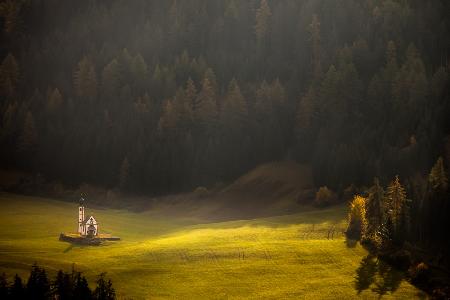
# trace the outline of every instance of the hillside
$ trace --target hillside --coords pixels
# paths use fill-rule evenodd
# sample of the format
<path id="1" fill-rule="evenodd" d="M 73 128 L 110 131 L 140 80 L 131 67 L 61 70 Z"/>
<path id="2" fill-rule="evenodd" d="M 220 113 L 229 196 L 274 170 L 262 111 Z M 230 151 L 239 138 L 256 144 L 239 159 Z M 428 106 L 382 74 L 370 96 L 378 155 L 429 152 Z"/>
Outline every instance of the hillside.
<path id="1" fill-rule="evenodd" d="M 402 274 L 368 256 L 368 252 L 358 244 L 347 245 L 342 234 L 345 223 L 347 208 L 341 205 L 324 210 L 304 212 L 288 215 L 237 221 L 209 223 L 193 213 L 188 218 L 171 215 L 160 207 L 141 213 L 119 210 L 86 208 L 101 224 L 102 231 L 120 235 L 122 241 L 97 247 L 80 247 L 57 241 L 60 231 L 70 231 L 75 229 L 77 210 L 76 204 L 40 198 L 1 194 L 0 203 L 5 214 L 1 219 L 7 225 L 0 228 L 0 271 L 11 277 L 16 273 L 26 277 L 31 265 L 36 262 L 54 273 L 59 268 L 69 271 L 74 262 L 76 269 L 82 271 L 91 283 L 99 272 L 106 271 L 117 290 L 120 299 L 165 299 L 169 298 L 186 299 L 267 299 L 330 298 L 350 299 L 362 297 L 368 299 L 380 297 L 411 299 L 424 295 L 404 280 Z M 178 205 L 171 205 L 174 212 L 178 209 Z"/>

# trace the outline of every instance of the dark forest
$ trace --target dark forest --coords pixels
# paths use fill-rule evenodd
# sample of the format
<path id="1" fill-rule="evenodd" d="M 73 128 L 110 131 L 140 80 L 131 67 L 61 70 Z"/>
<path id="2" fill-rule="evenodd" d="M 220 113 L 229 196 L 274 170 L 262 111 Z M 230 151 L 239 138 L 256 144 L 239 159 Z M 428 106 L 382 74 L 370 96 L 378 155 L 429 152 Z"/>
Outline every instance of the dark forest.
<path id="1" fill-rule="evenodd" d="M 287 159 L 312 164 L 316 185 L 326 184 L 336 189 L 342 189 L 353 183 L 359 185 L 370 184 L 375 175 L 387 183 L 397 173 L 403 178 L 429 170 L 439 155 L 449 158 L 445 140 L 450 130 L 448 68 L 450 25 L 447 17 L 450 7 L 446 1 L 195 1 L 2 1 L 0 9 L 2 23 L 0 124 L 1 164 L 6 167 L 39 172 L 49 180 L 56 179 L 74 185 L 86 182 L 138 192 L 157 194 L 189 190 L 196 186 L 227 182 L 263 162 Z"/>

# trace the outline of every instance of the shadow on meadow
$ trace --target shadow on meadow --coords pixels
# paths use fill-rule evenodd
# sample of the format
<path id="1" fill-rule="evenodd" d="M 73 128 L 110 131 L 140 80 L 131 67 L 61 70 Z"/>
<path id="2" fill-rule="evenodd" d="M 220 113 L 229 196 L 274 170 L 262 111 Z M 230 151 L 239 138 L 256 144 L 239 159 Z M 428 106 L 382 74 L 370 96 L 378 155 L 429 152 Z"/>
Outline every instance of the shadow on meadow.
<path id="1" fill-rule="evenodd" d="M 388 293 L 392 293 L 396 291 L 404 278 L 404 274 L 376 257 L 376 256 L 370 254 L 361 260 L 360 265 L 356 271 L 355 282 L 355 288 L 358 294 L 370 288 L 372 292 L 377 293 L 380 297 L 380 298 Z"/>

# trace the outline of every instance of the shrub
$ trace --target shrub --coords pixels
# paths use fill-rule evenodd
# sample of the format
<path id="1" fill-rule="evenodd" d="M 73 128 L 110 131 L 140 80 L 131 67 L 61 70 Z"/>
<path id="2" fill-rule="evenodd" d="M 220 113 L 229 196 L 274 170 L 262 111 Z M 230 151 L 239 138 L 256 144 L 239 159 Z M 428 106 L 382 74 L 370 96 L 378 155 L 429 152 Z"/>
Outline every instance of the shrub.
<path id="1" fill-rule="evenodd" d="M 314 202 L 313 204 L 318 207 L 324 207 L 329 205 L 336 201 L 336 197 L 333 191 L 331 190 L 326 186 L 323 186 L 319 188 L 319 189 L 316 193 L 315 197 Z"/>
<path id="2" fill-rule="evenodd" d="M 348 217 L 348 227 L 346 231 L 346 236 L 352 239 L 360 240 L 365 237 L 367 229 L 366 209 L 365 205 L 367 200 L 362 196 L 356 195 L 350 204 L 350 211 Z"/>

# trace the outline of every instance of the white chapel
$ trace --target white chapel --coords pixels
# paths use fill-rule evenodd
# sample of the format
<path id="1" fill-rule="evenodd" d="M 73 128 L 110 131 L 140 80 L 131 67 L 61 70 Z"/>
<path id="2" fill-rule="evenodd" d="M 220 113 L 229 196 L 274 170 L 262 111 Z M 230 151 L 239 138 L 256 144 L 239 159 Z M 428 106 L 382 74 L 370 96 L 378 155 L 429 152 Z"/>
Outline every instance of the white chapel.
<path id="1" fill-rule="evenodd" d="M 78 232 L 81 236 L 90 237 L 94 237 L 98 236 L 98 224 L 93 215 L 86 218 L 85 217 L 84 197 L 81 197 L 79 205 L 78 214 L 79 212 L 78 225 Z"/>

